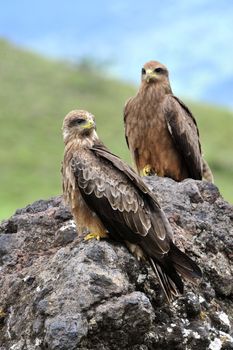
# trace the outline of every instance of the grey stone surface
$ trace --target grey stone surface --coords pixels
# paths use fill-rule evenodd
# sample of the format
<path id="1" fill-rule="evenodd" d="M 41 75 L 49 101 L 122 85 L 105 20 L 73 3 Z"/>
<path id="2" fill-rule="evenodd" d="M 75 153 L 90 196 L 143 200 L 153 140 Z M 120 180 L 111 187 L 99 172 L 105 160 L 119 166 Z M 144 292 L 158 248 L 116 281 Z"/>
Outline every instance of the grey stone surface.
<path id="1" fill-rule="evenodd" d="M 165 301 L 161 289 L 149 266 L 137 261 L 122 244 L 109 240 L 87 241 L 77 238 L 74 222 L 68 209 L 62 203 L 60 196 L 45 201 L 41 200 L 19 210 L 8 220 L 3 221 L 0 226 L 0 350 L 70 350 L 74 349 L 97 350 L 125 349 L 140 350 L 180 349 L 191 350 L 227 350 L 233 349 L 232 329 L 233 311 L 233 278 L 232 274 L 233 246 L 233 207 L 222 199 L 216 187 L 210 183 L 189 180 L 179 183 L 166 179 L 152 177 L 145 180 L 157 194 L 173 228 L 176 244 L 185 251 L 199 264 L 203 271 L 203 280 L 197 287 L 186 282 L 185 294 L 168 305 Z"/>

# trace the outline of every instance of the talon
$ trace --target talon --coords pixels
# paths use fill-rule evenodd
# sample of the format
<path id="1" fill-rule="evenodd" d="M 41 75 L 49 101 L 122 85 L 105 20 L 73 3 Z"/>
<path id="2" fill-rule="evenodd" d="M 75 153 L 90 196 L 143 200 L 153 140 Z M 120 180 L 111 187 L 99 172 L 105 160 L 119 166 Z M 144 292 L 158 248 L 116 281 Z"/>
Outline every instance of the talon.
<path id="1" fill-rule="evenodd" d="M 200 314 L 200 319 L 204 321 L 206 319 L 207 315 L 204 311 L 201 311 Z"/>
<path id="2" fill-rule="evenodd" d="M 84 237 L 84 241 L 88 241 L 89 239 L 93 239 L 96 238 L 99 242 L 99 238 L 100 239 L 98 234 L 92 233 L 87 233 L 89 234 Z"/>
<path id="3" fill-rule="evenodd" d="M 143 176 L 151 176 L 155 174 L 155 172 L 153 168 L 148 164 L 143 168 L 142 172 Z"/>
<path id="4" fill-rule="evenodd" d="M 0 319 L 5 317 L 6 316 L 8 315 L 2 310 L 4 309 L 0 308 Z"/>
<path id="5" fill-rule="evenodd" d="M 84 238 L 85 242 L 87 240 L 93 239 L 97 239 L 99 242 L 100 238 L 104 238 L 107 237 L 107 233 L 103 232 L 100 233 L 91 233 L 87 234 Z"/>

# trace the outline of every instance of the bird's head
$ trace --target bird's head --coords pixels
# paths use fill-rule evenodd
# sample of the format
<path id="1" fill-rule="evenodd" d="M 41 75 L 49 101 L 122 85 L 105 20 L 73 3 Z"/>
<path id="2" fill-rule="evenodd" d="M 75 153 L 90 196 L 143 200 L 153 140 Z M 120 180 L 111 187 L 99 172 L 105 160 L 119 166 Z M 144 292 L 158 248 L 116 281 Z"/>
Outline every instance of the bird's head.
<path id="1" fill-rule="evenodd" d="M 64 120 L 62 129 L 63 131 L 63 138 L 65 143 L 66 143 L 70 140 L 76 139 L 95 138 L 97 137 L 96 131 L 95 117 L 90 113 L 84 110 L 73 110 L 67 114 Z"/>
<path id="2" fill-rule="evenodd" d="M 168 72 L 166 66 L 156 61 L 150 61 L 146 63 L 145 63 L 142 69 L 141 76 L 142 82 L 149 83 L 159 82 L 163 82 L 169 83 Z"/>

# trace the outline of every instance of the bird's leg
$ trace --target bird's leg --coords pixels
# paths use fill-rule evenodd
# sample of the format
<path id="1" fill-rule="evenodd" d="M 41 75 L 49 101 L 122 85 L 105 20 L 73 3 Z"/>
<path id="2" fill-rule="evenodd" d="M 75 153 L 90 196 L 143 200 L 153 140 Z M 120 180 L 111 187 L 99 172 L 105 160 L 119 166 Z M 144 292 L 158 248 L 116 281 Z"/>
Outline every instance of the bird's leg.
<path id="1" fill-rule="evenodd" d="M 83 226 L 82 225 L 81 230 L 83 237 L 83 239 L 86 241 L 91 239 L 95 239 L 99 241 L 101 238 L 105 238 L 108 237 L 108 232 L 107 230 L 102 223 L 97 217 L 96 214 L 92 213 L 92 215 L 88 216 L 85 221 L 86 222 L 82 222 Z M 80 221 L 79 219 L 79 223 L 80 225 Z"/>
<path id="2" fill-rule="evenodd" d="M 96 230 L 95 232 L 93 231 L 92 231 L 84 237 L 84 240 L 97 239 L 98 241 L 102 238 L 104 238 L 108 237 L 108 235 L 106 231 L 100 231 Z"/>
<path id="3" fill-rule="evenodd" d="M 147 164 L 147 166 L 146 164 L 142 171 L 142 175 L 145 176 L 150 176 L 155 175 L 155 171 L 154 170 L 151 166 L 152 165 Z"/>
<path id="4" fill-rule="evenodd" d="M 144 255 L 142 250 L 139 245 L 128 242 L 130 241 L 125 241 L 126 244 L 130 252 L 135 256 L 138 261 L 142 260 L 143 258 L 144 260 Z"/>

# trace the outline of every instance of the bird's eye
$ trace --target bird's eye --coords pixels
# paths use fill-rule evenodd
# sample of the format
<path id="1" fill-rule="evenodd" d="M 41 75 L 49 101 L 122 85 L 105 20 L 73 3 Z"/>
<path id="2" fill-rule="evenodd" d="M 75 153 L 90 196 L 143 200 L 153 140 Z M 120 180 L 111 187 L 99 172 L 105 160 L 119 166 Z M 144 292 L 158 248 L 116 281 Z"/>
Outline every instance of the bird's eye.
<path id="1" fill-rule="evenodd" d="M 69 127 L 73 127 L 78 125 L 82 125 L 80 124 L 85 123 L 86 119 L 80 118 L 72 120 L 69 124 Z"/>
<path id="2" fill-rule="evenodd" d="M 145 73 L 146 75 L 146 71 L 143 67 L 141 72 L 143 76 Z"/>
<path id="3" fill-rule="evenodd" d="M 85 122 L 86 120 L 82 118 L 78 118 L 80 119 L 76 119 L 76 124 L 80 125 L 81 124 Z"/>
<path id="4" fill-rule="evenodd" d="M 159 67 L 157 68 L 155 68 L 154 71 L 156 73 L 161 73 L 165 70 L 163 68 Z"/>

